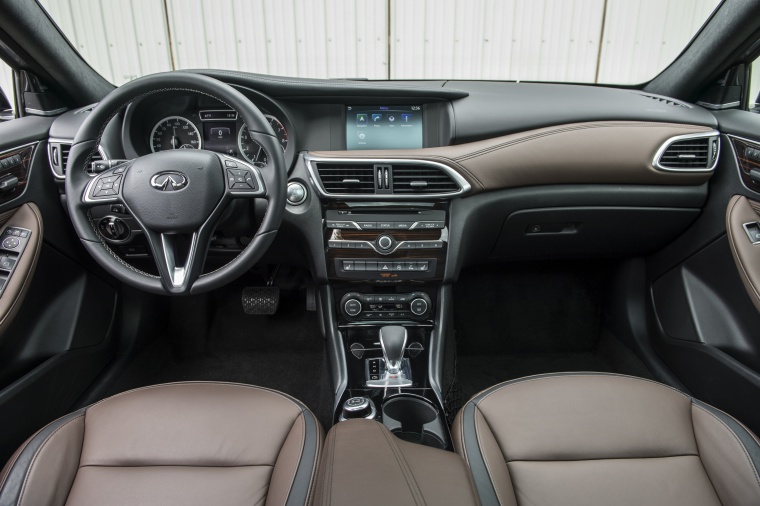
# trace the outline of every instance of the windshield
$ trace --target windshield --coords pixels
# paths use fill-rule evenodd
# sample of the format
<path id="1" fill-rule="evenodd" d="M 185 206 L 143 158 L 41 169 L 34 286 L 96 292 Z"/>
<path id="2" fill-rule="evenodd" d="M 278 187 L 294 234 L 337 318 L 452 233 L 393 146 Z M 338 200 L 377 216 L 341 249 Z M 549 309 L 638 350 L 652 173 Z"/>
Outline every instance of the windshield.
<path id="1" fill-rule="evenodd" d="M 147 74 L 175 69 L 206 68 L 235 70 L 274 75 L 319 78 L 512 80 L 620 84 L 635 84 L 651 80 L 679 55 L 721 0 L 289 0 L 238 1 L 204 0 L 163 0 L 119 1 L 39 0 L 71 42 L 94 69 L 116 85 Z"/>

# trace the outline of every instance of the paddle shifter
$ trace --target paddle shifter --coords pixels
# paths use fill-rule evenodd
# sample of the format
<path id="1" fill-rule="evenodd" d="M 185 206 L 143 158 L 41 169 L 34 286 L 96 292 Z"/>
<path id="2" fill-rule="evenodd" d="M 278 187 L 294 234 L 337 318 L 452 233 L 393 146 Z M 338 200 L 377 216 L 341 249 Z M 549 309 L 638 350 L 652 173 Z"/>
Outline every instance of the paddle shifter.
<path id="1" fill-rule="evenodd" d="M 374 388 L 396 388 L 412 386 L 411 376 L 411 372 L 408 359 L 403 359 L 407 338 L 407 331 L 405 327 L 399 326 L 385 326 L 380 329 L 379 336 L 380 342 L 384 357 L 381 364 L 379 364 L 378 379 L 371 379 L 367 381 L 366 386 Z M 380 359 L 375 359 L 375 363 L 380 362 Z"/>

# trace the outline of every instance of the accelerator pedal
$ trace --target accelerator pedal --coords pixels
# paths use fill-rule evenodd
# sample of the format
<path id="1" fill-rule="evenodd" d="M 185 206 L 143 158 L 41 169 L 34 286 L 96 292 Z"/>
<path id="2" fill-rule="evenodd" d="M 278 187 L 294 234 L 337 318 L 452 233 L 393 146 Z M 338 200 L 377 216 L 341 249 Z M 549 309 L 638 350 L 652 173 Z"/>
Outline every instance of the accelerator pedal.
<path id="1" fill-rule="evenodd" d="M 280 288 L 269 286 L 267 287 L 244 287 L 242 293 L 242 303 L 244 312 L 249 315 L 272 315 L 276 313 L 279 305 L 280 293 Z"/>

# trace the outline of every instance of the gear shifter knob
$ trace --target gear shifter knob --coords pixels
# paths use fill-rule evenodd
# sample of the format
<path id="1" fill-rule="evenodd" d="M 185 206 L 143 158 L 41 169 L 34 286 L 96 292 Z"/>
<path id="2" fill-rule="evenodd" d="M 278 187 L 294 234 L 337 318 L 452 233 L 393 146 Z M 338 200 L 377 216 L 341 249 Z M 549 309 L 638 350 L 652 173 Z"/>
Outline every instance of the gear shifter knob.
<path id="1" fill-rule="evenodd" d="M 380 341 L 386 365 L 387 371 L 391 374 L 397 374 L 401 368 L 403 356 L 407 339 L 407 331 L 405 327 L 399 326 L 385 326 L 380 329 Z"/>

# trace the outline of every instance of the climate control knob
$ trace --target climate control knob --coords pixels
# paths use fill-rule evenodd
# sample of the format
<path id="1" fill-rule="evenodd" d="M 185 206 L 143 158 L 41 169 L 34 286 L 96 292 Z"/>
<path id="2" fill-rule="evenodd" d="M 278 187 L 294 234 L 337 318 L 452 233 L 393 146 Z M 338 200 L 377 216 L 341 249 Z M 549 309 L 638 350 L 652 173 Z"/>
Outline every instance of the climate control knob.
<path id="1" fill-rule="evenodd" d="M 390 250 L 393 245 L 393 240 L 390 236 L 386 235 L 381 235 L 377 240 L 377 244 L 380 249 L 384 251 Z"/>
<path id="2" fill-rule="evenodd" d="M 410 307 L 410 311 L 416 316 L 421 316 L 425 314 L 428 310 L 428 303 L 425 299 L 421 298 L 417 298 L 411 301 Z"/>
<path id="3" fill-rule="evenodd" d="M 350 298 L 345 302 L 344 306 L 344 310 L 347 315 L 353 317 L 358 315 L 361 313 L 362 307 L 360 301 L 354 298 Z"/>

